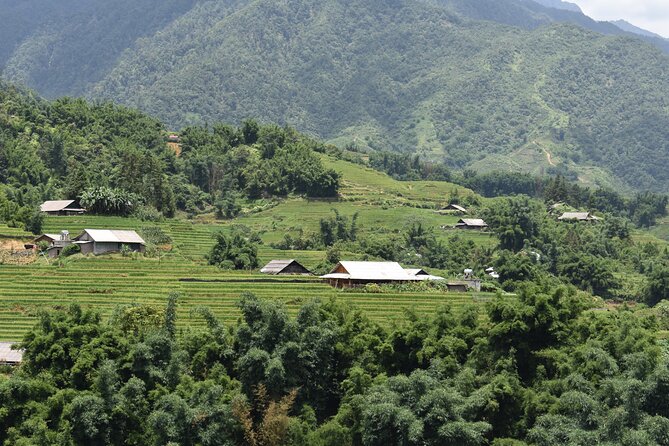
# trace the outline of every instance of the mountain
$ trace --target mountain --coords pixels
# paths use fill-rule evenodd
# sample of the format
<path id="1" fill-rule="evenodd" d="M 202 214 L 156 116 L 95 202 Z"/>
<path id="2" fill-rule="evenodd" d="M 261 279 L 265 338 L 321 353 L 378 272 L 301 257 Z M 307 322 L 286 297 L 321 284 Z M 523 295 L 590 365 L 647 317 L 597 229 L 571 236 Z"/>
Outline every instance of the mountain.
<path id="1" fill-rule="evenodd" d="M 579 13 L 582 13 L 582 11 L 578 5 L 574 3 L 557 0 L 534 0 L 535 2 L 547 7 L 566 10 Z"/>
<path id="2" fill-rule="evenodd" d="M 4 77 L 26 84 L 48 97 L 83 94 L 91 84 L 102 79 L 116 64 L 120 55 L 140 39 L 152 36 L 195 5 L 196 0 L 167 0 L 163 1 L 147 0 L 68 0 L 64 2 L 56 2 L 49 0 L 27 0 L 19 2 L 12 0 L 0 0 L 0 19 L 3 25 L 0 30 L 0 68 Z"/>
<path id="3" fill-rule="evenodd" d="M 610 24 L 596 22 L 579 13 L 547 7 L 528 0 L 387 0 L 372 2 L 357 0 L 239 0 L 160 3 L 142 0 L 113 8 L 104 3 L 76 4 L 69 11 L 34 19 L 34 30 L 24 34 L 4 63 L 3 76 L 28 84 L 44 95 L 84 94 L 137 107 L 166 121 L 172 129 L 195 123 L 223 121 L 236 122 L 251 116 L 268 122 L 287 123 L 341 145 L 415 152 L 459 168 L 520 170 L 562 173 L 587 183 L 634 189 L 666 190 L 669 185 L 668 109 L 669 85 L 669 58 L 658 50 Z M 35 5 L 46 0 L 26 0 L 25 4 Z"/>
<path id="4" fill-rule="evenodd" d="M 647 37 L 661 39 L 665 40 L 669 40 L 660 35 L 646 30 L 636 26 L 624 20 L 619 20 L 610 22 L 612 23 L 624 31 L 636 34 Z"/>

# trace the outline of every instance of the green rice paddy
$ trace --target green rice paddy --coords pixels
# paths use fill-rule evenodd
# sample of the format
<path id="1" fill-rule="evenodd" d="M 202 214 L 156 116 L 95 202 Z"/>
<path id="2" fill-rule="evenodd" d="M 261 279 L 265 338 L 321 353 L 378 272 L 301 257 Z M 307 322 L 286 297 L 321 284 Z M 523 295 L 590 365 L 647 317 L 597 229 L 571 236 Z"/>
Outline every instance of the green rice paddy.
<path id="1" fill-rule="evenodd" d="M 271 248 L 270 244 L 279 240 L 288 232 L 295 233 L 299 230 L 317 232 L 320 218 L 331 216 L 333 208 L 348 216 L 358 212 L 359 235 L 400 233 L 414 221 L 419 221 L 443 238 L 454 232 L 440 227 L 454 225 L 458 217 L 435 212 L 457 188 L 460 197 L 472 193 L 466 189 L 444 182 L 398 182 L 381 173 L 352 164 L 324 157 L 324 162 L 345 176 L 341 199 L 337 201 L 311 200 L 290 197 L 261 212 L 245 214 L 232 222 L 216 221 L 212 218 L 201 217 L 196 220 L 181 218 L 155 223 L 130 218 L 93 216 L 47 217 L 42 232 L 57 233 L 67 228 L 74 237 L 86 228 L 95 229 L 106 228 L 139 230 L 143 227 L 158 225 L 173 239 L 172 246 L 160 259 L 137 255 L 126 257 L 115 255 L 96 257 L 74 256 L 63 261 L 41 258 L 29 265 L 0 264 L 0 340 L 18 340 L 35 324 L 40 310 L 65 308 L 75 302 L 86 308 L 93 308 L 108 317 L 117 306 L 135 303 L 163 307 L 171 290 L 180 292 L 178 325 L 196 327 L 205 323 L 192 311 L 199 306 L 207 306 L 223 321 L 233 324 L 240 314 L 236 305 L 242 293 L 251 292 L 260 297 L 284 302 L 289 312 L 295 313 L 301 304 L 311 299 L 341 299 L 364 311 L 372 319 L 386 325 L 409 309 L 426 315 L 442 304 L 449 304 L 457 311 L 467 305 L 489 300 L 491 296 L 480 293 L 408 292 L 387 292 L 380 294 L 336 290 L 314 278 L 271 277 L 255 272 L 229 272 L 208 266 L 204 257 L 214 243 L 213 234 L 234 224 L 242 224 L 260 233 L 264 243 L 259 250 L 261 263 L 278 258 L 295 258 L 310 268 L 325 260 L 323 251 L 283 251 Z M 20 229 L 0 226 L 0 238 L 28 241 L 34 237 Z M 477 244 L 491 245 L 496 242 L 489 234 L 461 232 L 462 237 L 473 239 Z"/>

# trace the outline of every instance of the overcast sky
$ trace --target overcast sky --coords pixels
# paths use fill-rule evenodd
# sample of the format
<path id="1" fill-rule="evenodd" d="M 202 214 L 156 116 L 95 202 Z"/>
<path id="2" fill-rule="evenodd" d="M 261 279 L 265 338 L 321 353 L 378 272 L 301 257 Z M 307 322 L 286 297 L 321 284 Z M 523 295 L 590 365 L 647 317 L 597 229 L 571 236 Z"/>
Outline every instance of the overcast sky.
<path id="1" fill-rule="evenodd" d="M 570 0 L 579 5 L 585 14 L 597 20 L 610 20 L 623 19 L 635 25 L 661 35 L 665 37 L 669 37 L 669 0 Z"/>

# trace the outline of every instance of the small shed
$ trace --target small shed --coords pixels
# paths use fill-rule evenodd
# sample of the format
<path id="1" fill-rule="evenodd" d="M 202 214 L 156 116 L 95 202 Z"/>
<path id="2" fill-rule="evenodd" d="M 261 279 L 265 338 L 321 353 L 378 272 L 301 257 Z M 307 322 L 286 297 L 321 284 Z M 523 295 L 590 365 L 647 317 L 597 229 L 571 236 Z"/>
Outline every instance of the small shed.
<path id="1" fill-rule="evenodd" d="M 460 219 L 455 226 L 456 229 L 480 230 L 484 230 L 488 228 L 488 224 L 482 219 Z"/>
<path id="2" fill-rule="evenodd" d="M 46 242 L 47 244 L 52 245 L 55 241 L 60 239 L 61 235 L 59 234 L 51 234 L 45 233 L 34 239 L 34 244 L 38 244 L 42 242 Z"/>
<path id="3" fill-rule="evenodd" d="M 12 342 L 0 342 L 0 365 L 10 365 L 14 366 L 18 365 L 22 362 L 23 354 L 23 350 L 18 350 L 12 349 Z"/>
<path id="4" fill-rule="evenodd" d="M 564 221 L 597 221 L 601 220 L 600 218 L 595 216 L 588 212 L 564 212 L 557 220 Z"/>
<path id="5" fill-rule="evenodd" d="M 56 216 L 60 216 L 77 215 L 85 213 L 85 209 L 81 208 L 81 207 L 77 200 L 57 200 L 55 201 L 46 201 L 40 205 L 40 211 L 49 215 Z"/>
<path id="6" fill-rule="evenodd" d="M 309 270 L 294 259 L 287 260 L 272 260 L 259 271 L 262 273 L 272 275 L 312 275 Z"/>
<path id="7" fill-rule="evenodd" d="M 44 234 L 36 238 L 34 241 L 35 245 L 45 241 L 48 245 L 47 251 L 47 255 L 52 258 L 58 257 L 63 249 L 74 242 L 70 238 L 69 231 L 64 230 L 59 234 Z"/>
<path id="8" fill-rule="evenodd" d="M 449 211 L 453 213 L 467 214 L 468 210 L 462 206 L 461 206 L 457 204 L 450 204 L 448 205 L 441 210 L 444 211 Z"/>
<path id="9" fill-rule="evenodd" d="M 144 252 L 146 243 L 134 230 L 112 230 L 90 229 L 85 229 L 82 233 L 74 239 L 74 243 L 80 246 L 81 254 L 93 254 L 97 255 L 115 252 L 120 252 L 126 245 L 132 252 Z"/>
<path id="10" fill-rule="evenodd" d="M 446 284 L 449 291 L 457 292 L 461 292 L 463 293 L 468 291 L 469 289 L 467 283 L 461 282 L 450 282 Z"/>

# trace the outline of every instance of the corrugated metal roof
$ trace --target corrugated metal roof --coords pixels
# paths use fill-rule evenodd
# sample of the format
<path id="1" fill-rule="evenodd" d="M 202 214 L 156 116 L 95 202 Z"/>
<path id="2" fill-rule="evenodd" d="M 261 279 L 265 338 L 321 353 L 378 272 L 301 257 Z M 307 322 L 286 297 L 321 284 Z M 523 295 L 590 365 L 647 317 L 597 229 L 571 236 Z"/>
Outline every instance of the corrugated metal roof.
<path id="1" fill-rule="evenodd" d="M 308 270 L 302 265 L 294 259 L 290 259 L 286 260 L 272 260 L 265 266 L 260 270 L 261 273 L 270 274 L 279 274 L 286 268 L 294 263 L 302 268 L 306 271 Z"/>
<path id="2" fill-rule="evenodd" d="M 45 201 L 40 207 L 41 212 L 56 212 L 61 211 L 67 208 L 72 204 L 75 203 L 75 200 L 60 200 L 56 201 Z"/>
<path id="3" fill-rule="evenodd" d="M 458 224 L 462 224 L 468 226 L 488 226 L 486 222 L 482 219 L 461 219 L 458 223 Z"/>
<path id="4" fill-rule="evenodd" d="M 0 342 L 0 363 L 21 363 L 23 355 L 23 350 L 15 350 L 11 349 L 13 342 Z"/>
<path id="5" fill-rule="evenodd" d="M 111 230 L 89 229 L 84 229 L 84 233 L 87 233 L 93 241 L 100 243 L 108 243 L 145 244 L 145 242 L 135 231 L 129 230 Z M 83 233 L 76 238 L 77 241 L 83 234 Z"/>
<path id="6" fill-rule="evenodd" d="M 562 220 L 588 220 L 593 218 L 590 213 L 586 212 L 565 212 L 557 219 Z"/>
<path id="7" fill-rule="evenodd" d="M 427 274 L 429 275 L 419 275 L 415 277 L 422 281 L 439 281 L 444 280 L 446 279 L 440 276 L 431 275 Z"/>
<path id="8" fill-rule="evenodd" d="M 35 239 L 36 240 L 38 240 L 44 237 L 51 238 L 49 239 L 55 240 L 59 240 L 61 236 L 60 234 L 51 234 L 45 233 Z"/>
<path id="9" fill-rule="evenodd" d="M 448 209 L 452 209 L 460 211 L 466 213 L 467 211 L 465 208 L 459 205 L 455 204 L 450 204 L 445 208 Z"/>
<path id="10" fill-rule="evenodd" d="M 427 272 L 422 269 L 405 269 L 405 271 L 409 274 L 414 276 L 419 275 L 429 275 Z"/>
<path id="11" fill-rule="evenodd" d="M 420 279 L 407 273 L 398 262 L 373 262 L 351 261 L 341 261 L 330 274 L 321 277 L 327 279 L 344 279 L 377 281 L 416 281 Z M 343 273 L 335 273 L 340 265 L 347 272 Z"/>

